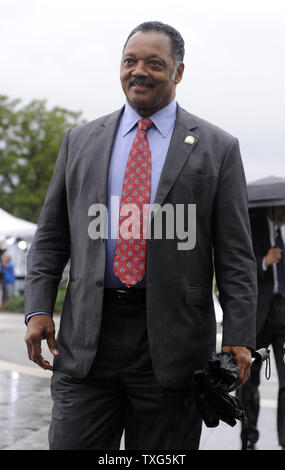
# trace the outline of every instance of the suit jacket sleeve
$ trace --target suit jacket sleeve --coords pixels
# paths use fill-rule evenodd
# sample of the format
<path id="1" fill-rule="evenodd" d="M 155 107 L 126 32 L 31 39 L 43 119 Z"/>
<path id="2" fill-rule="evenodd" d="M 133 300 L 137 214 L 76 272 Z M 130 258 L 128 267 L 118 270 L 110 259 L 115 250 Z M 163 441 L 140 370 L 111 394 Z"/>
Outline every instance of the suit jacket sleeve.
<path id="1" fill-rule="evenodd" d="M 257 295 L 256 263 L 252 245 L 251 231 L 249 219 L 246 182 L 240 153 L 238 140 L 234 138 L 231 143 L 224 158 L 220 171 L 218 186 L 214 204 L 213 219 L 213 242 L 215 271 L 221 306 L 223 310 L 223 345 L 236 345 L 245 346 L 255 349 L 255 326 Z"/>
<path id="2" fill-rule="evenodd" d="M 47 192 L 46 199 L 39 218 L 38 225 L 34 238 L 27 257 L 27 273 L 25 289 L 25 314 L 40 311 L 53 312 L 59 284 L 63 270 L 69 258 L 70 250 L 70 241 L 65 179 L 65 172 L 68 149 L 68 142 L 69 130 L 64 139 L 57 160 L 51 181 Z"/>

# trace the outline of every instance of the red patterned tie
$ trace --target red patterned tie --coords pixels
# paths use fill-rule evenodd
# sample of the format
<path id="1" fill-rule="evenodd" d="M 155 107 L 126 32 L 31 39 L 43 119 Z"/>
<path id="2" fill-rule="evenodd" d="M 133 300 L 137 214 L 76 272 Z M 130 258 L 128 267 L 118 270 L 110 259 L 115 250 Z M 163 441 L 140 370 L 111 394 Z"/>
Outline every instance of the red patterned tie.
<path id="1" fill-rule="evenodd" d="M 142 119 L 138 121 L 138 129 L 130 152 L 125 171 L 121 197 L 119 225 L 114 260 L 113 271 L 120 280 L 126 285 L 130 287 L 141 281 L 145 275 L 146 249 L 146 237 L 148 217 L 148 210 L 150 202 L 151 186 L 151 154 L 146 133 L 153 123 L 150 119 Z"/>

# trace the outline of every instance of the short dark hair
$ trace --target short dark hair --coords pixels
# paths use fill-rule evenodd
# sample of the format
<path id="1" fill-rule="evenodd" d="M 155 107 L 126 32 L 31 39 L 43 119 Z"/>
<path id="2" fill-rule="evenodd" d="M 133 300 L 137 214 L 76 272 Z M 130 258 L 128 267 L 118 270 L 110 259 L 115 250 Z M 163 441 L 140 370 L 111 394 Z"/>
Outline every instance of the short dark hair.
<path id="1" fill-rule="evenodd" d="M 175 61 L 176 66 L 183 62 L 185 50 L 184 47 L 184 41 L 180 33 L 176 29 L 169 25 L 158 21 L 149 21 L 140 24 L 132 30 L 127 39 L 124 45 L 123 50 L 124 50 L 129 40 L 133 35 L 139 31 L 146 32 L 152 31 L 156 31 L 161 32 L 169 36 L 171 40 L 173 56 Z"/>

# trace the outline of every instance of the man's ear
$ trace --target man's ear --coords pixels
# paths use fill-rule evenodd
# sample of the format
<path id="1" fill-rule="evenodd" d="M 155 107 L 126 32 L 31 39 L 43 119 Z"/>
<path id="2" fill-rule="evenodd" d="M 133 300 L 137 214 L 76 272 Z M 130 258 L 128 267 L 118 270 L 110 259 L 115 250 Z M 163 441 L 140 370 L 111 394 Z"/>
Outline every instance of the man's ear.
<path id="1" fill-rule="evenodd" d="M 181 63 L 177 68 L 175 75 L 175 79 L 174 81 L 176 85 L 181 81 L 183 76 L 184 68 L 185 67 L 183 63 Z"/>

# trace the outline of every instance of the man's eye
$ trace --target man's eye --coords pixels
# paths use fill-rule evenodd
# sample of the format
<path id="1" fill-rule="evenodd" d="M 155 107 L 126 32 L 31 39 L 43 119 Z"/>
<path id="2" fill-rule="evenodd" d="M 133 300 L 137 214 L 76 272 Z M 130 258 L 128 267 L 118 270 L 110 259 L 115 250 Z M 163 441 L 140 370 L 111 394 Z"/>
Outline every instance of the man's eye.
<path id="1" fill-rule="evenodd" d="M 160 61 L 154 60 L 150 61 L 149 64 L 153 67 L 160 67 L 160 69 L 163 65 Z"/>
<path id="2" fill-rule="evenodd" d="M 134 60 L 129 58 L 127 58 L 124 60 L 124 64 L 126 65 L 130 65 L 134 63 Z"/>

